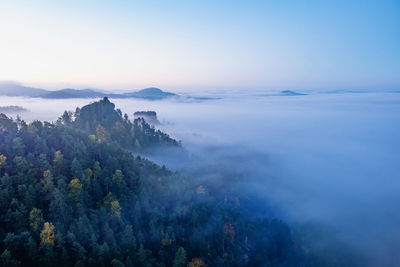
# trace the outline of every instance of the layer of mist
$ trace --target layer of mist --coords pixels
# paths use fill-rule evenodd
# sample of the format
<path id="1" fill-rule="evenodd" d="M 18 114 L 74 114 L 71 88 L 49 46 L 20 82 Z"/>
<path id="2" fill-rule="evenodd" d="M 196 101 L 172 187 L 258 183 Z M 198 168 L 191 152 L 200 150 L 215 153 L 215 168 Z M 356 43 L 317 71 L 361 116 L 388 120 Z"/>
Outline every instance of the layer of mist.
<path id="1" fill-rule="evenodd" d="M 400 106 L 400 94 L 390 93 L 348 94 L 328 94 L 293 96 L 273 96 L 229 95 L 224 98 L 210 101 L 180 102 L 172 100 L 150 101 L 127 99 L 116 99 L 112 102 L 131 118 L 136 110 L 153 110 L 157 112 L 162 128 L 181 141 L 188 153 L 183 155 L 175 151 L 151 151 L 148 156 L 154 161 L 220 187 L 227 186 L 238 187 L 244 198 L 248 195 L 256 196 L 260 209 L 247 211 L 253 215 L 283 218 L 296 230 L 307 224 L 318 224 L 329 232 L 319 241 L 319 247 L 330 246 L 330 239 L 350 247 L 372 266 L 396 265 L 400 260 L 397 252 L 400 248 L 400 214 L 397 204 L 400 200 L 400 155 L 400 126 L 399 122 Z M 31 111 L 20 115 L 28 122 L 35 119 L 53 121 L 65 110 L 73 110 L 92 101 L 87 99 L 51 100 L 9 97 L 1 97 L 0 105 L 19 105 Z"/>

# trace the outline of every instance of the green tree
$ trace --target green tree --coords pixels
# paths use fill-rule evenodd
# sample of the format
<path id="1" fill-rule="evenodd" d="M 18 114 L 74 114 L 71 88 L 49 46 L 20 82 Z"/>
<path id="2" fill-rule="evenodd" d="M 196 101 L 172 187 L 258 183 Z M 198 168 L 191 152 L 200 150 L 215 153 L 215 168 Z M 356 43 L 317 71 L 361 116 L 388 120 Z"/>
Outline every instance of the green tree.
<path id="1" fill-rule="evenodd" d="M 112 177 L 113 187 L 114 187 L 116 192 L 118 196 L 120 196 L 122 192 L 126 185 L 125 186 L 124 180 L 124 176 L 121 170 L 116 170 Z"/>
<path id="2" fill-rule="evenodd" d="M 183 247 L 179 247 L 175 255 L 175 257 L 173 261 L 173 267 L 185 267 L 187 264 L 187 257 L 185 249 Z"/>
<path id="3" fill-rule="evenodd" d="M 72 122 L 73 116 L 73 112 L 71 111 L 64 111 L 64 112 L 61 118 L 61 122 L 65 125 L 70 125 Z"/>
<path id="4" fill-rule="evenodd" d="M 29 219 L 31 228 L 35 231 L 38 231 L 43 224 L 44 222 L 43 215 L 41 210 L 36 208 L 34 208 L 30 211 L 29 215 Z"/>
<path id="5" fill-rule="evenodd" d="M 124 263 L 117 259 L 113 259 L 111 262 L 111 266 L 114 267 L 125 267 Z"/>
<path id="6" fill-rule="evenodd" d="M 150 261 L 149 263 L 149 258 L 151 254 L 151 251 L 144 248 L 142 244 L 140 244 L 140 246 L 135 256 L 135 260 L 136 260 L 139 266 L 143 266 L 148 267 L 146 266 L 151 266 Z"/>
<path id="7" fill-rule="evenodd" d="M 72 209 L 71 204 L 70 206 L 67 202 L 67 198 L 66 193 L 62 190 L 55 188 L 50 200 L 49 208 L 49 212 L 50 218 L 54 221 L 60 222 L 64 224 L 66 224 L 71 221 Z"/>
<path id="8" fill-rule="evenodd" d="M 95 178 L 99 178 L 101 175 L 102 169 L 100 165 L 99 161 L 95 161 L 93 166 L 94 174 Z"/>
<path id="9" fill-rule="evenodd" d="M 47 170 L 43 172 L 43 178 L 45 178 L 41 181 L 43 185 L 42 190 L 43 196 L 44 194 L 44 199 L 49 200 L 53 196 L 54 188 L 54 180 L 53 175 L 50 170 Z"/>
<path id="10" fill-rule="evenodd" d="M 121 242 L 122 247 L 129 253 L 131 249 L 134 250 L 136 250 L 136 239 L 134 235 L 133 229 L 131 225 L 127 225 L 124 230 L 123 235 Z"/>
<path id="11" fill-rule="evenodd" d="M 0 266 L 8 267 L 19 266 L 20 264 L 20 262 L 16 260 L 12 259 L 12 256 L 9 250 L 5 249 L 7 250 L 2 251 L 4 252 L 0 255 Z"/>
<path id="12" fill-rule="evenodd" d="M 53 165 L 56 172 L 56 174 L 62 173 L 64 167 L 63 164 L 63 159 L 64 157 L 61 151 L 59 150 L 57 150 L 54 154 Z"/>
<path id="13" fill-rule="evenodd" d="M 30 167 L 28 162 L 25 157 L 21 156 L 15 156 L 13 161 L 14 161 L 15 164 L 18 172 L 21 173 L 26 173 Z"/>
<path id="14" fill-rule="evenodd" d="M 44 172 L 45 170 L 49 170 L 51 167 L 48 161 L 46 154 L 42 153 L 39 155 L 39 159 L 38 166 L 41 172 Z"/>
<path id="15" fill-rule="evenodd" d="M 12 148 L 16 156 L 23 156 L 25 151 L 25 145 L 20 137 L 17 137 L 13 139 L 13 141 Z"/>
<path id="16" fill-rule="evenodd" d="M 79 161 L 75 156 L 71 164 L 71 171 L 73 176 L 78 178 L 82 178 L 83 174 L 82 166 L 81 165 Z"/>

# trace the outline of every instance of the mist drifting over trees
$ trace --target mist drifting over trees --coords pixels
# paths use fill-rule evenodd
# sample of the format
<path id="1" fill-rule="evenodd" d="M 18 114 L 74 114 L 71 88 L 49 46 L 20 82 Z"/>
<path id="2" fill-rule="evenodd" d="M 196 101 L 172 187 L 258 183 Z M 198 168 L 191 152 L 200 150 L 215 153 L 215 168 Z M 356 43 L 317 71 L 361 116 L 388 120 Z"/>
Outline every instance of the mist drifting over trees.
<path id="1" fill-rule="evenodd" d="M 114 258 L 126 264 L 127 256 L 134 257 L 142 244 L 144 250 L 151 251 L 151 264 L 173 264 L 176 256 L 189 262 L 196 258 L 209 265 L 249 265 L 258 266 L 262 263 L 273 262 L 278 265 L 322 266 L 327 265 L 347 266 L 362 265 L 367 263 L 389 265 L 397 260 L 394 253 L 400 241 L 394 234 L 398 220 L 395 207 L 390 199 L 396 199 L 396 147 L 400 146 L 394 134 L 399 131 L 394 114 L 398 106 L 397 94 L 313 94 L 305 96 L 230 96 L 216 101 L 186 102 L 164 101 L 115 101 L 101 100 L 83 108 L 76 109 L 75 103 L 63 102 L 66 109 L 75 112 L 63 112 L 60 106 L 60 115 L 49 118 L 53 123 L 37 127 L 49 128 L 43 140 L 59 132 L 60 140 L 87 140 L 86 149 L 79 148 L 80 157 L 74 156 L 76 145 L 71 143 L 65 148 L 70 154 L 65 153 L 59 144 L 49 152 L 39 153 L 31 145 L 25 148 L 24 157 L 32 167 L 38 164 L 30 161 L 29 153 L 45 154 L 55 187 L 57 187 L 53 163 L 59 149 L 66 167 L 63 174 L 64 194 L 69 207 L 76 207 L 71 192 L 85 192 L 86 196 L 95 197 L 88 190 L 85 170 L 94 171 L 95 161 L 99 161 L 101 169 L 106 168 L 108 173 L 99 184 L 95 207 L 85 200 L 85 209 L 104 210 L 98 222 L 107 222 L 112 230 L 116 245 L 113 251 L 120 251 L 122 228 L 111 228 L 112 214 L 119 214 L 122 222 L 132 226 L 136 247 L 127 254 L 111 254 L 110 263 Z M 37 235 L 31 234 L 38 251 L 42 250 L 40 234 L 48 221 L 46 231 L 50 237 L 54 226 L 54 243 L 68 232 L 81 215 L 72 210 L 72 223 L 61 227 L 45 205 L 36 207 L 28 205 L 25 215 L 42 214 L 43 220 L 36 221 Z M 15 98 L 9 104 L 26 106 L 31 112 L 25 113 L 26 117 L 46 118 L 47 112 L 38 113 L 44 105 Z M 160 122 L 155 129 L 144 121 L 134 119 L 133 113 L 138 110 L 156 110 Z M 162 239 L 146 236 L 151 229 L 156 237 L 168 233 L 174 248 L 160 256 Z M 95 150 L 114 158 L 102 161 L 92 159 L 94 147 L 108 145 L 122 150 Z M 206 220 L 196 226 L 182 217 L 182 211 L 188 209 Z M 205 246 L 204 234 L 216 242 L 211 256 L 192 247 Z M 4 154 L 8 168 L 8 177 L 19 174 L 9 170 L 15 168 L 15 154 Z M 137 185 L 130 188 L 128 181 L 132 179 L 121 164 L 133 165 Z M 265 243 L 271 244 L 288 240 L 275 248 L 285 250 L 278 260 L 268 253 L 275 250 Z M 104 244 L 102 226 L 95 223 L 94 230 L 98 246 Z M 236 239 L 230 252 L 220 244 L 224 238 L 232 238 L 232 234 Z M 86 250 L 84 260 L 99 260 L 90 248 L 77 242 Z M 130 190 L 120 191 L 112 185 L 121 178 Z M 71 168 L 73 161 L 76 169 L 80 164 L 84 173 L 82 177 L 74 175 Z M 25 130 L 9 122 L 10 127 L 17 131 L 12 141 Z M 149 227 L 150 217 L 159 218 L 156 229 Z M 32 232 L 31 222 L 27 219 L 24 231 Z M 131 161 L 120 160 L 121 155 L 134 155 Z M 201 239 L 194 244 L 180 243 L 179 238 L 184 238 L 188 242 Z M 6 228 L 4 239 L 8 231 L 16 235 L 23 232 Z M 271 239 L 275 231 L 282 231 L 277 239 Z M 120 197 L 122 192 L 131 200 L 125 202 Z M 44 169 L 35 173 L 43 180 Z M 245 246 L 246 234 L 253 244 Z M 49 100 L 47 109 L 57 109 Z M 17 140 L 16 146 L 9 145 L 9 150 L 19 149 Z M 146 208 L 138 208 L 142 200 L 146 202 Z M 176 225 L 186 230 L 177 234 Z M 5 248 L 16 261 L 13 250 Z M 254 227 L 254 236 L 246 225 Z M 139 231 L 145 236 L 139 243 Z M 4 213 L 15 211 L 8 206 Z M 136 216 L 137 225 L 129 221 Z M 113 198 L 106 198 L 110 189 Z M 146 175 L 140 175 L 137 165 Z M 13 195 L 15 199 L 21 202 L 19 195 Z M 178 216 L 172 222 L 169 216 Z M 155 161 L 158 166 L 142 157 Z M 69 257 L 74 253 L 67 250 Z M 158 184 L 161 177 L 163 186 Z"/>

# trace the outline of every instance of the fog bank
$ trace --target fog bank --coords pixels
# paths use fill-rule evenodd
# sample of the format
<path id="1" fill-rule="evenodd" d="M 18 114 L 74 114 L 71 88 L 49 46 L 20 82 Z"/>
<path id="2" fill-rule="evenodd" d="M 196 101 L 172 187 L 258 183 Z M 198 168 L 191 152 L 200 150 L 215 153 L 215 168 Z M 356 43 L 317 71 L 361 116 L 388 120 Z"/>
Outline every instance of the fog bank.
<path id="1" fill-rule="evenodd" d="M 400 213 L 397 206 L 400 200 L 400 138 L 400 93 L 370 94 L 324 94 L 301 96 L 276 96 L 226 95 L 224 99 L 197 102 L 149 101 L 130 99 L 116 99 L 111 101 L 132 119 L 133 112 L 140 110 L 156 110 L 163 129 L 181 141 L 192 157 L 189 161 L 176 160 L 165 152 L 152 156 L 154 160 L 169 167 L 218 183 L 226 182 L 233 183 L 245 194 L 257 195 L 264 206 L 266 215 L 282 218 L 295 225 L 312 222 L 327 226 L 335 232 L 335 237 L 364 253 L 371 265 L 395 265 L 400 259 L 397 252 L 400 248 Z M 3 97 L 0 100 L 1 105 L 15 105 L 22 106 L 31 112 L 20 114 L 28 121 L 35 119 L 55 121 L 65 109 L 73 110 L 92 101 L 87 99 L 51 100 Z M 223 180 L 227 173 L 244 177 L 239 181 Z"/>

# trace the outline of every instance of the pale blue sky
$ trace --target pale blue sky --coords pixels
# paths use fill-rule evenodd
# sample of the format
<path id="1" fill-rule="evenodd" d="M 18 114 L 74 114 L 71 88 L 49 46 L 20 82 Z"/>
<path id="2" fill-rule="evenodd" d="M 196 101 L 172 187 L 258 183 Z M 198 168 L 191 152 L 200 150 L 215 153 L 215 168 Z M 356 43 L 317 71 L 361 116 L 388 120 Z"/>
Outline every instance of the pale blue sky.
<path id="1" fill-rule="evenodd" d="M 173 90 L 227 89 L 336 89 L 400 89 L 400 1 L 182 1 L 44 1 L 8 1 L 0 0 L 0 80 L 11 80 L 48 87 L 62 87 L 67 86 L 113 88 L 126 89 L 153 86 Z"/>

